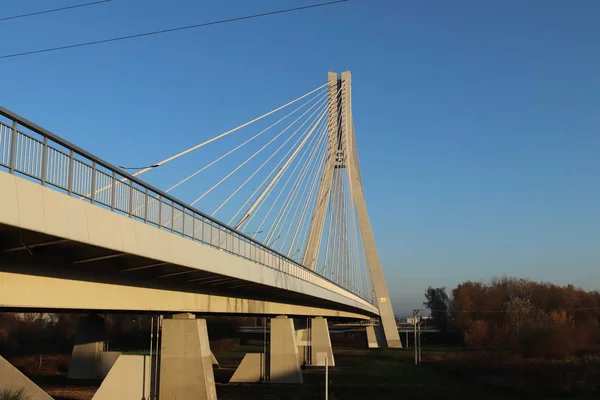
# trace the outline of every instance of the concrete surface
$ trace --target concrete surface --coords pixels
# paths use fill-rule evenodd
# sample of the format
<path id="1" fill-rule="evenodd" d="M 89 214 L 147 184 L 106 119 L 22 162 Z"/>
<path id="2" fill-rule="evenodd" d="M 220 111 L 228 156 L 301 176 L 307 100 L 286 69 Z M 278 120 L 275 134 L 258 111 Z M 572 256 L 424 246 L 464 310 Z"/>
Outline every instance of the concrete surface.
<path id="1" fill-rule="evenodd" d="M 327 321 L 326 319 L 318 317 L 311 319 L 311 366 L 325 366 L 325 358 L 328 359 L 327 365 L 334 368 L 335 364 Z"/>
<path id="2" fill-rule="evenodd" d="M 311 318 L 310 328 L 300 329 L 296 331 L 296 343 L 298 347 L 299 359 L 300 365 L 315 366 L 325 366 L 325 357 L 328 357 L 328 366 L 334 367 L 335 363 L 331 343 L 327 320 L 321 317 Z"/>
<path id="3" fill-rule="evenodd" d="M 0 271 L 0 303 L 3 307 L 30 308 L 38 310 L 52 309 L 113 310 L 178 312 L 226 313 L 260 315 L 291 315 L 308 316 L 321 315 L 331 317 L 358 319 L 369 319 L 369 315 L 352 312 L 323 308 L 223 296 L 120 285 L 115 284 L 63 279 L 42 276 Z"/>
<path id="4" fill-rule="evenodd" d="M 0 355 L 0 390 L 18 390 L 22 388 L 25 390 L 24 394 L 28 400 L 53 400 L 50 396 L 40 388 L 5 359 Z"/>
<path id="5" fill-rule="evenodd" d="M 358 296 L 317 275 L 294 265 L 285 265 L 290 273 L 265 266 L 174 234 L 101 207 L 0 170 L 0 224 L 39 232 L 56 238 L 69 240 L 81 247 L 82 251 L 92 251 L 95 247 L 197 270 L 267 286 L 283 291 L 295 293 L 348 307 L 359 313 L 364 310 L 367 314 L 379 314 L 377 308 Z M 27 291 L 25 299 L 14 291 L 0 292 L 0 304 L 25 307 L 27 303 L 40 303 L 49 298 L 43 289 L 38 293 L 39 286 Z M 113 292 L 121 300 L 119 310 L 127 300 L 132 300 L 130 310 L 136 309 L 136 299 L 124 293 Z M 81 308 L 78 297 L 69 296 L 64 308 Z M 111 299 L 104 295 L 98 298 L 107 304 Z M 205 311 L 200 308 L 193 311 Z"/>
<path id="6" fill-rule="evenodd" d="M 264 353 L 246 353 L 240 364 L 229 381 L 229 383 L 259 383 L 262 379 L 262 374 L 264 367 Z"/>
<path id="7" fill-rule="evenodd" d="M 366 328 L 368 347 L 371 348 L 384 348 L 386 345 L 386 339 L 382 328 L 379 326 L 368 325 Z"/>
<path id="8" fill-rule="evenodd" d="M 74 340 L 74 345 L 72 353 L 72 359 L 68 374 L 68 379 L 97 379 L 101 376 L 100 371 L 101 367 L 100 354 L 104 349 L 104 341 L 105 335 L 104 318 L 94 315 L 89 315 L 79 319 Z"/>
<path id="9" fill-rule="evenodd" d="M 361 177 L 357 147 L 355 143 L 355 138 L 352 109 L 351 74 L 349 70 L 341 73 L 341 83 L 343 88 L 340 92 L 342 107 L 346 112 L 342 113 L 341 120 L 342 129 L 347 135 L 347 154 L 346 158 L 353 201 L 355 208 L 367 264 L 369 269 L 379 311 L 381 318 L 382 332 L 384 336 L 384 344 L 391 348 L 401 348 L 402 346 L 398 331 L 392 306 L 379 255 L 366 204 Z"/>
<path id="10" fill-rule="evenodd" d="M 299 357 L 293 320 L 283 316 L 271 319 L 270 334 L 269 375 L 271 383 L 303 383 L 303 377 L 299 362 Z"/>
<path id="11" fill-rule="evenodd" d="M 156 398 L 154 393 L 155 381 L 155 357 L 139 355 L 120 355 L 93 397 L 92 400 L 148 400 Z"/>
<path id="12" fill-rule="evenodd" d="M 106 351 L 99 354 L 100 357 L 98 369 L 98 375 L 100 379 L 104 379 L 112 368 L 118 358 L 122 353 L 114 351 Z"/>
<path id="13" fill-rule="evenodd" d="M 162 332 L 159 396 L 160 400 L 216 400 L 216 390 L 206 323 L 205 319 L 196 319 L 190 314 L 179 314 L 170 319 L 163 319 Z"/>

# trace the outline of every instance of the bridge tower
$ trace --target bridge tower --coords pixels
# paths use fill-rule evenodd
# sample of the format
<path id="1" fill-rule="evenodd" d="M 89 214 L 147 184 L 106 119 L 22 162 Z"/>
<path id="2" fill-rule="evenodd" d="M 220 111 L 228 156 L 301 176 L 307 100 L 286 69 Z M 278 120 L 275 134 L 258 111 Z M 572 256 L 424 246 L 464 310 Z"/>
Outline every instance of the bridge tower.
<path id="1" fill-rule="evenodd" d="M 366 205 L 361 177 L 352 116 L 351 93 L 351 71 L 345 71 L 340 75 L 331 71 L 328 76 L 328 152 L 326 156 L 310 227 L 306 249 L 303 258 L 303 264 L 313 270 L 317 267 L 331 190 L 336 178 L 336 174 L 347 173 L 350 183 L 351 196 L 356 213 L 363 247 L 378 307 L 380 311 L 381 323 L 387 346 L 394 348 L 402 347 L 392 307 Z M 353 205 L 341 205 L 347 207 Z"/>

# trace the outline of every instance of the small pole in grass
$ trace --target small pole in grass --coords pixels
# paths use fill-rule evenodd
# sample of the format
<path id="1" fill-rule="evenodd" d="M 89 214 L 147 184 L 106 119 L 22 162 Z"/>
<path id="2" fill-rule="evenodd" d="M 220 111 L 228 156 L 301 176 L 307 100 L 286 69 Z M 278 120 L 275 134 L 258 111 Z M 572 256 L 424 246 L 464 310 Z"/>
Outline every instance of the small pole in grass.
<path id="1" fill-rule="evenodd" d="M 328 400 L 328 356 L 326 356 L 325 359 L 325 400 Z"/>
<path id="2" fill-rule="evenodd" d="M 421 320 L 421 311 L 416 308 L 413 312 L 413 329 L 414 337 L 413 341 L 414 345 L 414 361 L 415 365 L 421 365 L 421 324 L 420 326 Z"/>

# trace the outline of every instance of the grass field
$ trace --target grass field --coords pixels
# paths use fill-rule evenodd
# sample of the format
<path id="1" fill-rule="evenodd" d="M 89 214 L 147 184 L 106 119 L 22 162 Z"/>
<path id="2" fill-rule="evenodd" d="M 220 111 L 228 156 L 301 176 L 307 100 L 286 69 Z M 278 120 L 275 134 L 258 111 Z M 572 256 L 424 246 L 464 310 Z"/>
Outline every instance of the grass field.
<path id="1" fill-rule="evenodd" d="M 330 400 L 452 399 L 569 399 L 600 398 L 600 359 L 592 357 L 557 361 L 523 359 L 504 353 L 466 351 L 462 349 L 431 347 L 423 350 L 423 366 L 413 366 L 413 350 L 387 349 L 374 350 L 351 348 L 334 348 L 336 368 L 331 370 L 329 376 Z M 324 399 L 325 377 L 323 369 L 306 369 L 304 373 L 305 385 L 246 384 L 242 385 L 226 384 L 246 352 L 262 352 L 262 346 L 238 346 L 232 350 L 215 353 L 222 366 L 214 370 L 219 400 L 309 400 Z M 63 400 L 90 400 L 98 386 L 98 382 L 82 382 L 75 385 L 65 379 L 68 356 L 46 357 L 40 372 L 36 374 L 39 359 L 33 357 L 10 360 L 19 368 L 25 371 L 55 398 Z"/>

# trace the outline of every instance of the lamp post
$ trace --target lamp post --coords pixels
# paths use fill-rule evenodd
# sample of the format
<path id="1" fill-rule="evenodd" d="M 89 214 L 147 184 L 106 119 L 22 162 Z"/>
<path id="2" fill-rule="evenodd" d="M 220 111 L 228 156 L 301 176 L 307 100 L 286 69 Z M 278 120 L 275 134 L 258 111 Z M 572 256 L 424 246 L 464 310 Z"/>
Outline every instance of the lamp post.
<path id="1" fill-rule="evenodd" d="M 151 168 L 155 168 L 159 166 L 158 164 L 154 164 L 152 165 L 137 167 L 131 167 L 120 165 L 119 164 L 119 168 L 126 170 L 134 170 L 138 171 L 132 176 L 138 176 L 141 170 L 144 169 Z"/>

